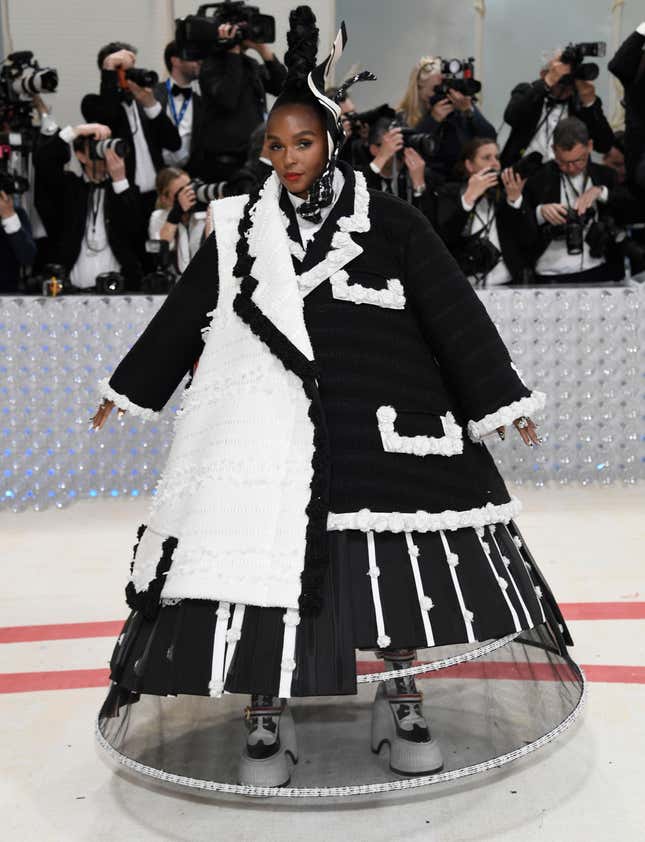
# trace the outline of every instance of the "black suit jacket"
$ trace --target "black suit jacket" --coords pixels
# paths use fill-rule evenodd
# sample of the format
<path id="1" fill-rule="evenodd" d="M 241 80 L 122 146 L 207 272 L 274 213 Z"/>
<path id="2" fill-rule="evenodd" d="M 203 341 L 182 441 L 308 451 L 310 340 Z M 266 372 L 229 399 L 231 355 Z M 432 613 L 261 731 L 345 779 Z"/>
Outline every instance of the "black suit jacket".
<path id="1" fill-rule="evenodd" d="M 645 56 L 643 49 L 645 42 L 645 37 L 635 30 L 620 47 L 608 65 L 609 71 L 620 80 L 625 90 L 625 159 L 628 182 L 638 189 L 641 201 L 645 203 Z M 644 214 L 645 209 L 641 208 Z"/>
<path id="2" fill-rule="evenodd" d="M 122 106 L 123 99 L 118 84 L 116 71 L 103 70 L 101 74 L 100 94 L 86 94 L 81 103 L 81 111 L 86 122 L 97 122 L 108 126 L 112 131 L 112 136 L 127 140 L 132 150 L 126 158 L 127 177 L 131 184 L 135 183 L 136 162 L 131 127 L 127 115 Z M 177 128 L 167 114 L 163 106 L 160 114 L 152 120 L 147 117 L 143 108 L 135 102 L 153 163 L 156 171 L 163 167 L 162 149 L 177 151 L 182 144 Z"/>
<path id="3" fill-rule="evenodd" d="M 196 140 L 200 135 L 203 129 L 204 109 L 203 99 L 197 92 L 193 91 L 191 98 L 193 105 L 193 115 L 190 148 L 190 157 L 184 168 L 190 175 L 199 176 L 199 172 L 193 172 L 193 154 L 196 144 Z M 159 82 L 154 89 L 155 96 L 162 106 L 163 111 L 167 116 L 168 92 L 165 82 Z"/>
<path id="4" fill-rule="evenodd" d="M 524 197 L 521 207 L 515 210 L 502 195 L 497 203 L 495 215 L 502 256 L 514 282 L 523 281 L 525 269 L 532 263 L 531 256 L 535 245 L 537 234 L 534 209 Z M 462 204 L 463 184 L 459 182 L 445 184 L 438 194 L 438 230 L 448 247 L 458 260 L 467 240 L 463 232 L 472 212 L 466 211 Z"/>
<path id="5" fill-rule="evenodd" d="M 82 178 L 63 169 L 70 158 L 70 147 L 56 134 L 39 144 L 35 161 L 42 188 L 37 206 L 52 241 L 52 261 L 61 263 L 70 272 L 79 257 L 85 232 L 90 185 Z M 119 263 L 129 289 L 137 289 L 141 274 L 141 266 L 138 253 L 140 249 L 139 237 L 143 226 L 143 216 L 139 191 L 131 181 L 128 189 L 119 194 L 114 193 L 110 182 L 107 187 L 104 207 L 106 230 L 110 247 Z"/>
<path id="6" fill-rule="evenodd" d="M 590 162 L 588 166 L 590 185 L 608 187 L 608 201 L 604 203 L 597 203 L 598 215 L 601 220 L 611 216 L 620 224 L 631 211 L 633 204 L 633 199 L 625 188 L 618 186 L 616 172 L 611 168 Z M 549 161 L 538 172 L 528 180 L 524 194 L 534 210 L 541 204 L 561 203 L 561 173 L 555 161 Z M 551 232 L 552 226 L 545 224 L 537 226 L 537 236 L 535 252 L 536 260 L 542 255 L 552 240 Z M 607 257 L 611 262 L 618 259 L 617 253 L 613 249 Z"/>
<path id="7" fill-rule="evenodd" d="M 543 80 L 539 79 L 532 83 L 521 83 L 514 88 L 504 114 L 504 119 L 511 127 L 511 131 L 503 150 L 501 158 L 503 167 L 510 166 L 521 158 L 522 154 L 532 139 L 540 122 L 543 106 L 549 92 Z M 578 117 L 587 127 L 596 151 L 605 153 L 610 149 L 614 141 L 613 132 L 603 112 L 601 99 L 597 97 L 593 105 L 586 107 L 582 106 L 576 94 L 566 101 L 569 116 Z"/>

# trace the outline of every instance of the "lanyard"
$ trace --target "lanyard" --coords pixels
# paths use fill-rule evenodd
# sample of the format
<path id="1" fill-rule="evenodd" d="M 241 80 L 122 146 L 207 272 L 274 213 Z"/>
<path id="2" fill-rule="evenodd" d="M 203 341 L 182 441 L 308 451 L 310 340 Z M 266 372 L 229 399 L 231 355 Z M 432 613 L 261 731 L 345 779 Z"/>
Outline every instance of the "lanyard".
<path id="1" fill-rule="evenodd" d="M 174 121 L 177 127 L 179 127 L 189 105 L 190 99 L 184 96 L 184 101 L 178 116 L 172 92 L 172 83 L 170 79 L 166 79 L 166 86 L 168 93 L 168 100 Z"/>
<path id="2" fill-rule="evenodd" d="M 573 193 L 574 200 L 578 198 L 586 191 L 588 180 L 588 173 L 585 172 L 584 182 L 583 180 L 582 190 L 578 192 L 567 174 L 565 175 L 562 181 L 568 208 L 573 208 L 573 205 L 570 199 L 569 192 L 567 188 L 567 182 Z"/>

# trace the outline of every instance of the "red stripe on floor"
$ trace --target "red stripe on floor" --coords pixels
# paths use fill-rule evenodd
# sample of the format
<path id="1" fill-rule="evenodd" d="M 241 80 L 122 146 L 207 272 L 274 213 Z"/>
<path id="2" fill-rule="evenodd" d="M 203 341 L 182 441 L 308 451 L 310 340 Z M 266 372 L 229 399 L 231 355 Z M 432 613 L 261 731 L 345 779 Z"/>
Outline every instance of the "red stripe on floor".
<path id="1" fill-rule="evenodd" d="M 116 636 L 120 633 L 124 620 L 45 625 L 0 627 L 0 643 L 35 642 L 39 641 Z M 634 620 L 645 619 L 645 602 L 592 602 L 590 603 L 561 603 L 560 607 L 567 620 Z"/>
<path id="2" fill-rule="evenodd" d="M 0 643 L 8 643 L 31 642 L 68 639 L 76 639 L 100 637 L 116 637 L 120 633 L 124 621 L 110 621 L 45 625 L 21 626 L 0 628 Z"/>
<path id="3" fill-rule="evenodd" d="M 561 665 L 556 670 L 548 664 L 533 664 L 506 662 L 491 662 L 473 661 L 429 673 L 425 673 L 423 677 L 434 678 L 508 680 L 533 680 L 537 681 L 566 680 L 572 678 L 567 666 Z M 74 670 L 0 674 L 0 694 L 106 687 L 109 682 L 109 670 L 105 669 Z M 597 683 L 645 684 L 645 666 L 588 665 L 582 667 L 589 682 Z M 382 672 L 383 664 L 379 661 L 359 661 L 357 665 L 359 674 Z"/>
<path id="4" fill-rule="evenodd" d="M 645 619 L 645 602 L 591 602 L 589 603 L 560 603 L 560 607 L 566 620 L 638 620 Z"/>
<path id="5" fill-rule="evenodd" d="M 26 673 L 10 673 L 0 674 L 0 694 L 9 693 L 75 689 L 98 687 L 106 687 L 109 682 L 109 669 L 97 669 L 50 671 Z"/>

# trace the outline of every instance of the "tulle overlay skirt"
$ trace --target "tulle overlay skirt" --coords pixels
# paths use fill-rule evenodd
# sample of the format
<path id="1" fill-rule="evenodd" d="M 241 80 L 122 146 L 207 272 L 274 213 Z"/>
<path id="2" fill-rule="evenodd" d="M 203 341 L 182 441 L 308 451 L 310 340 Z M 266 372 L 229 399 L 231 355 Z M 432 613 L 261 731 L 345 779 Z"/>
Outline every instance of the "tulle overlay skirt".
<path id="1" fill-rule="evenodd" d="M 285 697 L 318 697 L 291 703 L 301 741 L 308 743 L 314 768 L 298 766 L 299 784 L 272 794 L 354 794 L 366 787 L 397 788 L 414 785 L 409 778 L 394 783 L 386 762 L 368 754 L 370 703 L 384 667 L 372 650 L 391 647 L 417 650 L 417 684 L 426 696 L 426 715 L 444 749 L 445 769 L 420 783 L 446 780 L 505 763 L 553 738 L 577 717 L 583 695 L 584 679 L 566 648 L 573 642 L 556 602 L 514 522 L 478 529 L 470 528 L 438 533 L 368 533 L 353 531 L 330 533 L 330 563 L 326 578 L 322 612 L 316 617 L 299 617 L 297 611 L 200 600 L 164 601 L 152 620 L 134 610 L 126 622 L 111 659 L 111 687 L 99 715 L 98 739 L 114 758 L 140 772 L 183 785 L 245 793 L 249 787 L 237 787 L 236 767 L 244 736 L 241 713 L 246 700 L 234 694 L 259 693 Z"/>

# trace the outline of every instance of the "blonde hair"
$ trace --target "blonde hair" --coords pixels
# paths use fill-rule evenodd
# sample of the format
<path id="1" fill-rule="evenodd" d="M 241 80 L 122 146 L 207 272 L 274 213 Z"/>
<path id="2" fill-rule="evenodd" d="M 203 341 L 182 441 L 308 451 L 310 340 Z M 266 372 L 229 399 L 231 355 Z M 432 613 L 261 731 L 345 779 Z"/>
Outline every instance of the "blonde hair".
<path id="1" fill-rule="evenodd" d="M 173 166 L 161 169 L 158 173 L 156 177 L 155 187 L 157 192 L 157 199 L 155 207 L 158 209 L 162 207 L 161 200 L 162 194 L 166 192 L 172 182 L 177 178 L 188 174 L 182 169 Z"/>
<path id="2" fill-rule="evenodd" d="M 441 73 L 441 61 L 438 57 L 430 56 L 424 56 L 415 64 L 410 73 L 407 89 L 402 99 L 398 105 L 397 110 L 402 113 L 408 126 L 415 127 L 426 114 L 426 105 L 421 100 L 419 94 L 419 82 L 425 81 L 429 76 Z"/>

